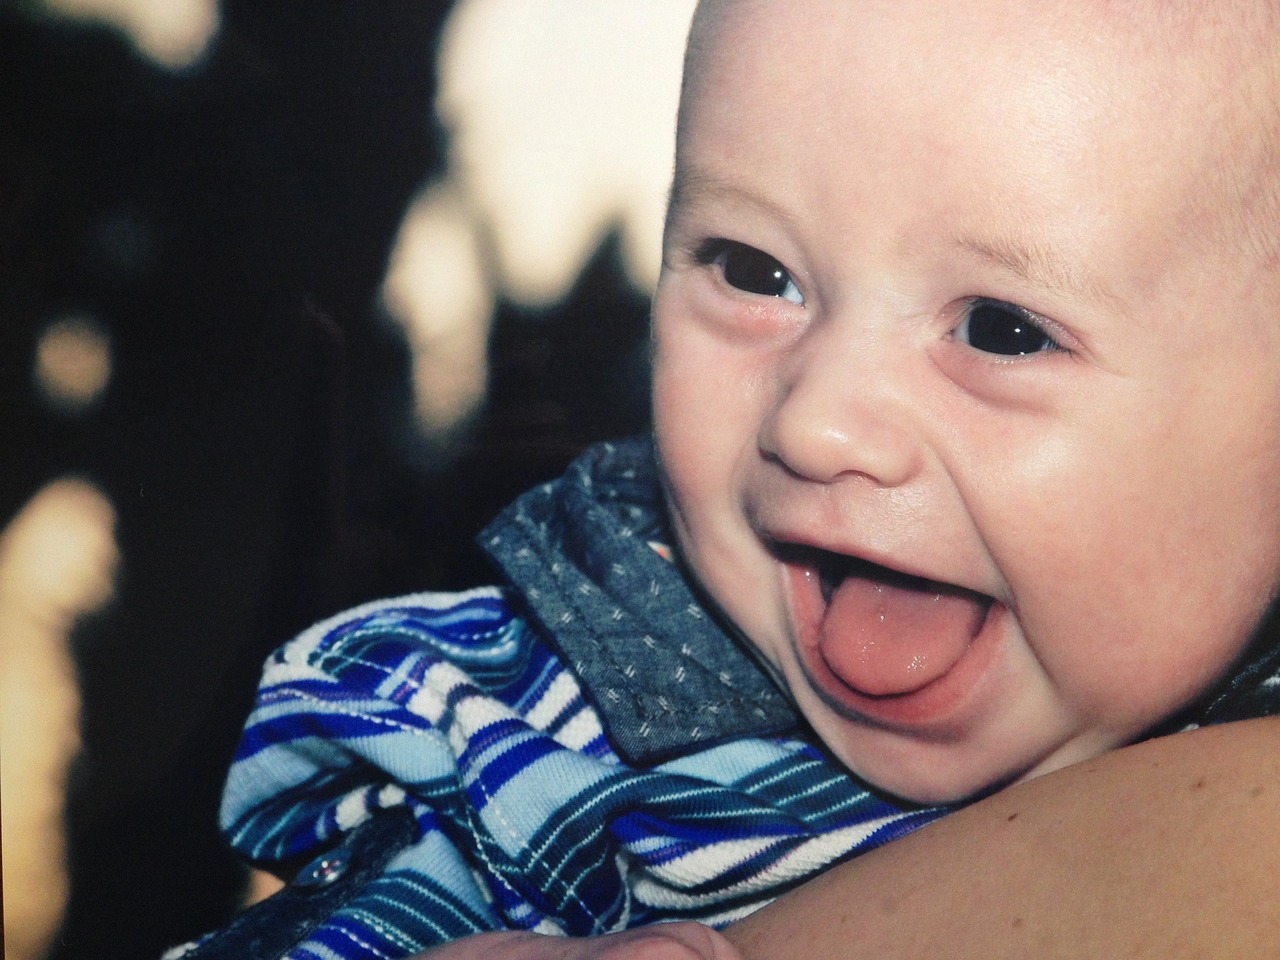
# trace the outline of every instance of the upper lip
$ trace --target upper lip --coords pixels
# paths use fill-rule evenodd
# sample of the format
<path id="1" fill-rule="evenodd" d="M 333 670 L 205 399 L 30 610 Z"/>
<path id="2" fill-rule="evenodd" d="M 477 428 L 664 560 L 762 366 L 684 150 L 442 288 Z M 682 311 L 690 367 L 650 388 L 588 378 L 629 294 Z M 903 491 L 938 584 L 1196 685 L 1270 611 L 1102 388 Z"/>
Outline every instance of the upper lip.
<path id="1" fill-rule="evenodd" d="M 798 481 L 780 469 L 753 474 L 743 488 L 740 504 L 746 522 L 763 545 L 782 561 L 815 566 L 825 556 L 851 558 L 882 569 L 883 578 L 913 578 L 951 589 L 959 589 L 989 597 L 1016 610 L 1012 586 L 968 519 L 962 502 L 948 503 L 942 495 L 926 497 L 866 489 L 864 485 L 822 485 Z"/>
<path id="2" fill-rule="evenodd" d="M 937 589 L 948 591 L 961 590 L 987 597 L 993 596 L 992 592 L 964 577 L 953 577 L 922 565 L 914 565 L 888 553 L 869 548 L 866 544 L 854 544 L 829 537 L 817 537 L 795 529 L 761 527 L 757 523 L 755 531 L 771 552 L 782 562 L 814 567 L 820 575 L 828 573 L 838 565 L 844 573 L 855 572 L 860 575 L 922 590 Z"/>

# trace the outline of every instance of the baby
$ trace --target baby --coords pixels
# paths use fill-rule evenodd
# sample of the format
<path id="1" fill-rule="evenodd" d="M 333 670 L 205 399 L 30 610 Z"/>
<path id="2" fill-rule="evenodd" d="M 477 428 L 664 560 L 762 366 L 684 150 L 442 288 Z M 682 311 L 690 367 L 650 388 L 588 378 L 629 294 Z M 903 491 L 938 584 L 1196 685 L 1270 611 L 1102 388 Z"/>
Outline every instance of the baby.
<path id="1" fill-rule="evenodd" d="M 825 745 L 862 778 L 914 801 L 947 801 L 1056 768 L 1132 741 L 1203 694 L 1243 652 L 1280 583 L 1280 131 L 1278 6 L 1260 1 L 1199 6 L 1175 3 L 770 3 L 728 0 L 705 5 L 693 33 L 661 283 L 654 308 L 656 433 L 681 552 L 708 594 L 765 658 Z"/>
<path id="2" fill-rule="evenodd" d="M 1265 625 L 1280 580 L 1280 9 L 1270 1 L 990 0 L 703 0 L 691 33 L 661 283 L 654 304 L 656 454 L 635 442 L 594 450 L 562 480 L 525 496 L 483 536 L 509 584 L 458 596 L 423 595 L 369 606 L 314 627 L 273 659 L 228 788 L 223 825 L 247 856 L 300 869 L 293 886 L 190 955 L 318 956 L 401 956 L 487 928 L 586 935 L 684 917 L 722 926 L 832 863 L 910 831 L 957 804 L 1173 728 L 1275 712 L 1280 657 Z M 676 925 L 661 954 L 651 938 L 571 948 L 590 956 L 730 954 L 707 928 Z M 510 935 L 457 941 L 438 956 L 573 956 L 567 942 Z M 279 915 L 321 902 L 281 940 Z"/>

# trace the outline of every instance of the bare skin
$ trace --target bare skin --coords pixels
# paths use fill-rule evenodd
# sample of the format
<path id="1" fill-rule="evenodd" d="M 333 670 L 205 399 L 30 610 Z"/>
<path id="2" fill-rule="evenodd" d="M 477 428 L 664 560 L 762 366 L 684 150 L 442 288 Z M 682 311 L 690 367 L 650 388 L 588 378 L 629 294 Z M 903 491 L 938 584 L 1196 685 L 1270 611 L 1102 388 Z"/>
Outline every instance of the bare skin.
<path id="1" fill-rule="evenodd" d="M 805 957 L 944 958 L 950 960 L 1016 958 L 1088 958 L 1145 956 L 1165 958 L 1254 958 L 1272 955 L 1280 938 L 1280 914 L 1274 907 L 1275 824 L 1280 821 L 1280 720 L 1266 719 L 1179 735 L 1127 748 L 1009 789 L 905 839 L 837 869 L 737 925 L 727 935 L 747 958 L 795 956 L 792 944 L 805 943 Z"/>
<path id="2" fill-rule="evenodd" d="M 421 954 L 416 960 L 743 960 L 742 955 L 719 933 L 695 923 L 673 923 L 600 937 L 575 939 L 506 931 L 483 934 L 457 941 Z"/>
<path id="3" fill-rule="evenodd" d="M 892 844 L 841 866 L 718 934 L 693 924 L 675 924 L 595 939 L 575 940 L 509 933 L 486 934 L 423 953 L 430 960 L 763 960 L 778 957 L 964 960 L 1092 960 L 1123 957 L 1196 958 L 1257 958 L 1271 955 L 1280 939 L 1280 913 L 1274 906 L 1274 866 L 1280 856 L 1280 719 L 1262 719 L 1172 736 L 1129 747 L 1006 790 Z"/>

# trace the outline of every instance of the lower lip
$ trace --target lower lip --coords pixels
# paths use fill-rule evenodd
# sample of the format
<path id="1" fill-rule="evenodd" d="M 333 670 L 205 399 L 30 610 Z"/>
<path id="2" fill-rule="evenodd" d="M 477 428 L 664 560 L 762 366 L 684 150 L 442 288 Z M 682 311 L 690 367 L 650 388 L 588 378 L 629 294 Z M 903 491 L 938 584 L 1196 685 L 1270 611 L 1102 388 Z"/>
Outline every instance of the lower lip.
<path id="1" fill-rule="evenodd" d="M 800 665 L 812 689 L 829 707 L 848 719 L 895 730 L 925 732 L 940 736 L 956 735 L 977 707 L 979 693 L 989 680 L 1008 611 L 1004 606 L 994 601 L 979 631 L 961 657 L 945 674 L 914 690 L 885 696 L 869 695 L 851 688 L 829 669 L 819 648 L 819 634 L 825 607 L 818 584 L 818 574 L 810 567 L 789 565 L 789 591 Z"/>

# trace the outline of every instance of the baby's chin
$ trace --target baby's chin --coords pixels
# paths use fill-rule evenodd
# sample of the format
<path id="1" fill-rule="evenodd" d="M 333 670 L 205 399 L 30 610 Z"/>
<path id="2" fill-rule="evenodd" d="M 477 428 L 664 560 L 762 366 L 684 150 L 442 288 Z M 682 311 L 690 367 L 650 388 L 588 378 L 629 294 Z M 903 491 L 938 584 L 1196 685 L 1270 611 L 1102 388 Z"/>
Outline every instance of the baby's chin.
<path id="1" fill-rule="evenodd" d="M 850 768 L 870 789 L 909 806 L 939 806 L 962 805 L 1029 777 L 1031 773 L 1016 773 L 997 776 L 979 774 L 973 769 L 952 769 L 949 764 L 933 762 L 888 770 L 881 769 L 882 764 L 859 764 Z"/>
<path id="2" fill-rule="evenodd" d="M 975 776 L 973 771 L 957 771 L 954 776 L 936 766 L 930 769 L 918 769 L 894 771 L 882 775 L 858 775 L 873 792 L 882 794 L 908 806 L 960 806 L 1050 771 L 1012 773 L 998 776 Z"/>
<path id="3" fill-rule="evenodd" d="M 851 735 L 844 717 L 834 720 L 844 730 L 823 732 L 822 721 L 813 724 L 816 734 L 836 759 L 872 790 L 911 806 L 960 805 L 1101 755 L 1111 747 L 1074 740 L 1050 749 L 1036 749 L 1029 744 L 1018 750 L 1014 744 L 1003 750 L 987 749 L 974 743 L 917 742 L 885 730 L 862 729 Z M 831 716 L 826 716 L 825 725 L 831 724 Z"/>

